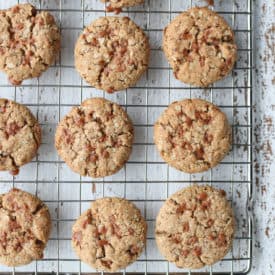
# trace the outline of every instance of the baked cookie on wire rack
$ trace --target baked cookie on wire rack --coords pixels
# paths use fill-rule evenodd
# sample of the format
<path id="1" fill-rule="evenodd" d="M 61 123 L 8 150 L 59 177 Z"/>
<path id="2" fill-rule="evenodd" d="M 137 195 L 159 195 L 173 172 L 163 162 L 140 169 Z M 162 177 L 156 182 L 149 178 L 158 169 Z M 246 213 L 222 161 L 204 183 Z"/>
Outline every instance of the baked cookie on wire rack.
<path id="1" fill-rule="evenodd" d="M 231 129 L 227 117 L 218 107 L 207 101 L 199 99 L 186 99 L 170 104 L 168 107 L 161 115 L 154 126 L 154 140 L 161 157 L 171 166 L 181 171 L 188 173 L 197 173 L 205 171 L 217 165 L 224 158 L 231 148 Z"/>
<path id="2" fill-rule="evenodd" d="M 130 156 L 134 136 L 132 123 L 126 112 L 117 104 L 102 98 L 92 98 L 85 101 L 78 107 L 73 108 L 61 121 L 57 128 L 55 138 L 55 145 L 59 155 L 73 171 L 83 176 L 89 176 L 95 178 L 108 176 L 113 174 L 121 169 Z"/>
<path id="3" fill-rule="evenodd" d="M 133 6 L 140 5 L 144 3 L 144 0 L 100 0 L 103 2 L 108 4 L 107 8 L 106 6 L 106 11 L 109 12 L 113 12 L 117 14 L 121 12 L 122 10 L 122 8 L 132 7 Z"/>
<path id="4" fill-rule="evenodd" d="M 124 268 L 136 260 L 140 255 L 145 247 L 146 239 L 147 225 L 138 208 L 128 200 L 119 198 L 104 198 L 96 200 L 92 203 L 90 208 L 81 215 L 74 224 L 72 232 L 72 245 L 77 255 L 82 261 L 99 270 L 109 272 L 114 272 Z"/>
<path id="5" fill-rule="evenodd" d="M 37 197 L 25 191 L 14 188 L 7 193 L 0 195 L 0 222 L 1 220 L 0 229 L 0 263 L 9 266 L 16 266 L 25 265 L 33 261 L 43 258 L 43 250 L 45 249 L 51 230 L 51 220 L 48 207 Z"/>
<path id="6" fill-rule="evenodd" d="M 182 189 L 169 197 L 161 208 L 157 217 L 155 231 L 157 244 L 161 253 L 169 262 L 173 262 L 178 268 L 187 268 L 196 269 L 201 268 L 206 265 L 211 265 L 223 258 L 231 248 L 234 236 L 235 226 L 235 221 L 232 208 L 227 200 L 225 191 L 208 186 L 200 186 L 195 185 Z"/>
<path id="7" fill-rule="evenodd" d="M 40 76 L 49 66 L 53 64 L 59 52 L 60 46 L 60 33 L 54 18 L 49 12 L 45 11 L 38 12 L 35 7 L 29 4 L 19 4 L 11 8 L 0 12 L 0 70 L 6 73 L 12 85 L 20 85 L 23 80 Z"/>
<path id="8" fill-rule="evenodd" d="M 9 171 L 13 175 L 17 175 L 21 166 L 31 161 L 36 155 L 41 143 L 41 129 L 37 120 L 28 108 L 11 100 L 0 98 L 0 171 Z"/>
<path id="9" fill-rule="evenodd" d="M 184 12 L 179 15 L 164 29 L 163 44 L 164 52 L 174 72 L 175 77 L 182 82 L 196 86 L 205 87 L 221 79 L 230 73 L 233 67 L 237 58 L 237 48 L 233 31 L 224 19 L 215 12 L 205 7 L 201 8 L 195 7 Z"/>
<path id="10" fill-rule="evenodd" d="M 101 17 L 93 22 L 90 26 L 86 27 L 76 43 L 75 52 L 75 65 L 82 78 L 95 88 L 106 91 L 110 93 L 128 88 L 136 84 L 136 83 L 147 69 L 149 61 L 149 55 L 150 49 L 148 39 L 144 32 L 132 20 L 127 17 Z"/>

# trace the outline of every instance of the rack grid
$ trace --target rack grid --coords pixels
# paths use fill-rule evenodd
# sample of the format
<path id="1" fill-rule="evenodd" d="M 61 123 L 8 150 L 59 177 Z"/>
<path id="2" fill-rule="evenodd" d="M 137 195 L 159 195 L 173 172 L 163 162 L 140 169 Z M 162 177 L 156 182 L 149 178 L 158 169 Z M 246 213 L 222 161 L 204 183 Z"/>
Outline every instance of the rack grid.
<path id="1" fill-rule="evenodd" d="M 71 249 L 71 226 L 80 213 L 87 209 L 92 200 L 105 196 L 117 196 L 124 197 L 132 201 L 140 208 L 146 219 L 149 227 L 146 250 L 137 261 L 119 274 L 246 274 L 250 271 L 252 258 L 252 222 L 251 209 L 253 176 L 252 171 L 252 133 L 253 129 L 252 108 L 252 0 L 240 1 L 229 0 L 225 1 L 215 0 L 214 10 L 223 16 L 235 31 L 238 48 L 238 61 L 230 76 L 218 82 L 207 89 L 194 88 L 176 81 L 161 49 L 162 29 L 180 12 L 196 5 L 201 6 L 206 4 L 201 0 L 145 0 L 145 4 L 122 12 L 120 16 L 127 15 L 143 28 L 150 38 L 151 58 L 149 69 L 137 85 L 122 92 L 108 94 L 91 87 L 80 78 L 74 67 L 73 53 L 75 41 L 85 25 L 100 16 L 106 16 L 104 4 L 97 0 L 33 0 L 29 1 L 8 0 L 0 2 L 0 9 L 7 8 L 17 3 L 30 2 L 40 9 L 52 12 L 59 23 L 62 35 L 62 49 L 57 62 L 39 78 L 26 81 L 19 87 L 11 87 L 4 74 L 0 74 L 0 96 L 12 99 L 29 107 L 37 116 L 43 130 L 43 141 L 37 157 L 29 164 L 22 168 L 18 176 L 13 177 L 7 173 L 0 173 L 0 193 L 6 192 L 12 187 L 17 187 L 38 195 L 49 206 L 53 222 L 53 230 L 43 259 L 22 267 L 12 268 L 0 266 L 0 274 L 100 274 L 78 260 Z M 206 183 L 225 190 L 233 206 L 237 222 L 236 235 L 232 249 L 224 259 L 213 266 L 194 271 L 179 269 L 165 261 L 158 251 L 154 239 L 154 228 L 155 218 L 160 207 L 168 196 L 180 189 L 193 183 L 201 184 Z M 59 159 L 54 148 L 54 134 L 57 123 L 73 106 L 78 105 L 87 97 L 102 96 L 123 105 L 133 121 L 135 129 L 135 140 L 131 157 L 123 169 L 115 175 L 97 180 L 76 175 Z M 227 114 L 232 125 L 233 137 L 232 151 L 218 166 L 205 173 L 191 175 L 176 171 L 163 162 L 155 148 L 152 136 L 152 127 L 157 118 L 169 103 L 179 99 L 196 97 L 206 99 L 217 105 Z"/>

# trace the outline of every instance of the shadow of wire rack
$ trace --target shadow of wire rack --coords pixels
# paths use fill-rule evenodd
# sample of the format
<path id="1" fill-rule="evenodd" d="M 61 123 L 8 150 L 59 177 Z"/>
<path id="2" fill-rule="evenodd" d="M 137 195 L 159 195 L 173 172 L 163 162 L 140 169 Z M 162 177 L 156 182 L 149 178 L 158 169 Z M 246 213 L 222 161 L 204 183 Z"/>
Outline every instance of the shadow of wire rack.
<path id="1" fill-rule="evenodd" d="M 37 158 L 23 168 L 18 176 L 13 177 L 5 173 L 0 175 L 0 188 L 1 194 L 14 186 L 36 194 L 49 205 L 53 222 L 53 230 L 43 259 L 26 266 L 14 268 L 0 267 L 0 274 L 102 274 L 92 270 L 76 258 L 70 246 L 71 227 L 77 216 L 89 206 L 90 201 L 103 196 L 121 196 L 133 201 L 141 209 L 149 225 L 146 250 L 137 261 L 119 274 L 246 274 L 250 271 L 252 256 L 252 222 L 249 208 L 252 197 L 252 41 L 252 1 L 216 0 L 214 9 L 222 15 L 234 29 L 238 46 L 238 61 L 231 75 L 205 90 L 188 86 L 175 80 L 161 49 L 162 30 L 178 13 L 196 5 L 205 5 L 205 2 L 197 0 L 182 1 L 176 0 L 146 0 L 144 5 L 130 9 L 120 14 L 130 17 L 145 30 L 150 38 L 151 50 L 151 60 L 149 70 L 136 86 L 125 91 L 110 95 L 92 88 L 81 80 L 74 68 L 73 52 L 75 42 L 83 27 L 96 18 L 106 15 L 103 4 L 98 0 L 84 0 L 80 1 L 66 0 L 33 0 L 29 1 L 39 8 L 51 11 L 59 22 L 62 33 L 62 49 L 58 62 L 38 79 L 25 81 L 22 86 L 15 88 L 10 86 L 3 74 L 0 75 L 1 97 L 11 98 L 30 107 L 37 116 L 43 129 L 43 142 Z M 237 221 L 236 236 L 232 249 L 224 259 L 211 267 L 207 267 L 197 271 L 181 270 L 164 260 L 158 251 L 154 239 L 154 225 L 156 214 L 166 198 L 174 192 L 191 183 L 201 184 L 206 183 L 226 190 L 236 214 Z M 135 130 L 135 141 L 131 158 L 124 168 L 117 175 L 94 181 L 89 178 L 80 177 L 72 172 L 67 167 L 58 157 L 54 148 L 54 136 L 55 128 L 59 120 L 72 106 L 77 105 L 84 99 L 93 96 L 104 96 L 124 106 L 134 122 Z M 191 97 L 198 97 L 211 101 L 219 106 L 228 115 L 233 130 L 233 145 L 231 153 L 216 168 L 202 174 L 188 175 L 177 171 L 167 166 L 160 158 L 153 144 L 152 133 L 153 123 L 168 104 L 176 100 Z M 7 0 L 0 3 L 1 9 L 26 1 Z"/>

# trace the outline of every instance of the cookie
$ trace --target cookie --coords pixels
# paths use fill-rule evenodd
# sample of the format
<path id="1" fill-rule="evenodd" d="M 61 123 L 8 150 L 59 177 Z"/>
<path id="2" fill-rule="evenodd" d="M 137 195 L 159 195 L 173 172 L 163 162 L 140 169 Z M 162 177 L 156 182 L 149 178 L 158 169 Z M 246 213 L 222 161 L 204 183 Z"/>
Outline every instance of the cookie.
<path id="1" fill-rule="evenodd" d="M 23 80 L 40 76 L 49 66 L 53 64 L 60 48 L 60 35 L 59 30 L 52 15 L 46 11 L 38 12 L 35 7 L 29 4 L 19 4 L 9 9 L 1 11 L 0 14 L 0 70 L 4 71 L 7 75 L 12 85 L 20 85 Z"/>
<path id="2" fill-rule="evenodd" d="M 85 101 L 78 107 L 73 108 L 63 119 L 59 124 L 56 131 L 55 144 L 59 155 L 73 171 L 83 176 L 88 176 L 96 178 L 112 175 L 122 168 L 124 164 L 128 159 L 130 155 L 134 136 L 132 123 L 126 112 L 117 104 L 102 98 L 93 98 Z"/>
<path id="3" fill-rule="evenodd" d="M 224 158 L 231 148 L 231 129 L 226 116 L 220 109 L 211 103 L 200 99 L 186 99 L 170 104 L 168 107 L 161 115 L 154 126 L 154 141 L 161 156 L 169 165 L 181 171 L 188 173 L 197 173 L 202 172 L 214 167 Z"/>
<path id="4" fill-rule="evenodd" d="M 106 8 L 107 12 L 113 12 L 117 13 L 121 12 L 121 9 L 126 7 L 130 7 L 142 4 L 144 3 L 144 0 L 100 0 L 105 3 L 109 3 L 109 4 Z"/>
<path id="5" fill-rule="evenodd" d="M 223 258 L 231 248 L 234 235 L 234 229 L 235 223 L 232 208 L 226 199 L 226 195 L 225 191 L 213 188 L 209 186 L 193 186 L 183 189 L 169 197 L 161 208 L 156 220 L 156 225 L 155 232 L 157 245 L 162 255 L 170 262 L 174 262 L 178 268 L 188 268 L 195 269 L 200 268 L 206 265 L 211 265 Z"/>
<path id="6" fill-rule="evenodd" d="M 164 30 L 163 47 L 166 56 L 174 72 L 175 77 L 182 82 L 201 87 L 205 87 L 219 80 L 229 74 L 233 67 L 237 57 L 237 48 L 233 32 L 225 20 L 215 12 L 205 8 L 194 7 L 177 16 Z"/>
<path id="7" fill-rule="evenodd" d="M 103 198 L 92 203 L 90 208 L 81 215 L 74 224 L 72 232 L 72 246 L 78 256 L 82 261 L 99 270 L 104 271 L 114 272 L 124 268 L 137 259 L 143 250 L 146 240 L 147 225 L 140 212 L 135 205 L 127 200 L 118 198 Z"/>
<path id="8" fill-rule="evenodd" d="M 14 266 L 25 265 L 35 260 L 43 258 L 43 252 L 49 237 L 51 229 L 51 220 L 49 211 L 47 207 L 40 199 L 33 195 L 24 191 L 14 188 L 7 193 L 0 195 L 0 263 L 9 266 Z"/>
<path id="9" fill-rule="evenodd" d="M 127 17 L 101 17 L 88 26 L 80 36 L 76 44 L 75 51 L 75 65 L 82 78 L 83 78 L 91 85 L 99 89 L 106 91 L 110 93 L 128 88 L 136 83 L 148 67 L 149 59 L 149 51 L 150 51 L 148 39 L 142 30 L 131 20 Z"/>
<path id="10" fill-rule="evenodd" d="M 28 108 L 11 100 L 0 98 L 0 171 L 10 171 L 14 175 L 18 174 L 20 167 L 31 161 L 36 154 L 41 142 L 41 129 L 36 119 Z"/>

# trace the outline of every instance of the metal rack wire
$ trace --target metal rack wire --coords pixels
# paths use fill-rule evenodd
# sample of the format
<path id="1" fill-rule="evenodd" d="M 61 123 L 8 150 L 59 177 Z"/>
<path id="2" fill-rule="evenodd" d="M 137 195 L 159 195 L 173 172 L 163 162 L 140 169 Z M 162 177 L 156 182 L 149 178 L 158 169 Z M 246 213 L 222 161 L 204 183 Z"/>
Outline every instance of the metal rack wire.
<path id="1" fill-rule="evenodd" d="M 4 192 L 15 186 L 36 194 L 49 205 L 54 226 L 52 234 L 43 260 L 34 262 L 27 266 L 15 268 L 0 267 L 0 274 L 91 274 L 91 269 L 77 259 L 70 246 L 71 227 L 76 217 L 89 206 L 90 201 L 102 196 L 121 196 L 135 202 L 146 218 L 149 228 L 146 250 L 136 263 L 120 273 L 122 274 L 247 274 L 251 268 L 252 250 L 252 219 L 250 214 L 252 195 L 252 79 L 252 1 L 216 1 L 214 9 L 224 16 L 235 31 L 238 45 L 238 62 L 230 76 L 207 89 L 199 89 L 182 84 L 175 80 L 161 49 L 162 30 L 178 13 L 192 6 L 205 4 L 198 0 L 181 1 L 177 0 L 147 0 L 144 6 L 133 8 L 121 14 L 130 17 L 145 30 L 150 38 L 151 50 L 151 60 L 149 69 L 136 86 L 125 91 L 109 95 L 92 88 L 81 80 L 74 68 L 73 59 L 73 51 L 75 40 L 84 27 L 97 17 L 105 15 L 104 6 L 99 0 L 84 0 L 80 1 L 66 0 L 31 0 L 39 9 L 47 9 L 53 13 L 59 22 L 62 33 L 62 50 L 57 63 L 53 66 L 39 79 L 25 81 L 21 87 L 15 88 L 10 86 L 4 75 L 0 75 L 0 95 L 25 104 L 36 113 L 43 130 L 43 142 L 37 158 L 22 169 L 19 176 L 13 177 L 5 173 L 0 175 L 0 192 Z M 233 248 L 225 258 L 214 266 L 195 271 L 177 269 L 162 258 L 157 249 L 154 240 L 154 221 L 159 208 L 167 197 L 179 189 L 195 182 L 199 184 L 207 183 L 226 190 L 234 208 L 238 223 Z M 89 178 L 80 177 L 69 170 L 67 166 L 58 158 L 53 144 L 55 128 L 61 117 L 74 105 L 79 105 L 82 100 L 92 96 L 104 96 L 124 106 L 134 122 L 136 136 L 132 156 L 124 168 L 117 175 L 94 181 Z M 188 97 L 201 97 L 218 105 L 228 116 L 232 125 L 234 139 L 231 153 L 219 166 L 205 173 L 192 175 L 181 173 L 167 166 L 160 158 L 154 146 L 152 138 L 152 126 L 161 111 L 171 102 Z M 0 8 L 6 8 L 22 1 L 16 0 L 8 0 L 0 3 Z"/>

